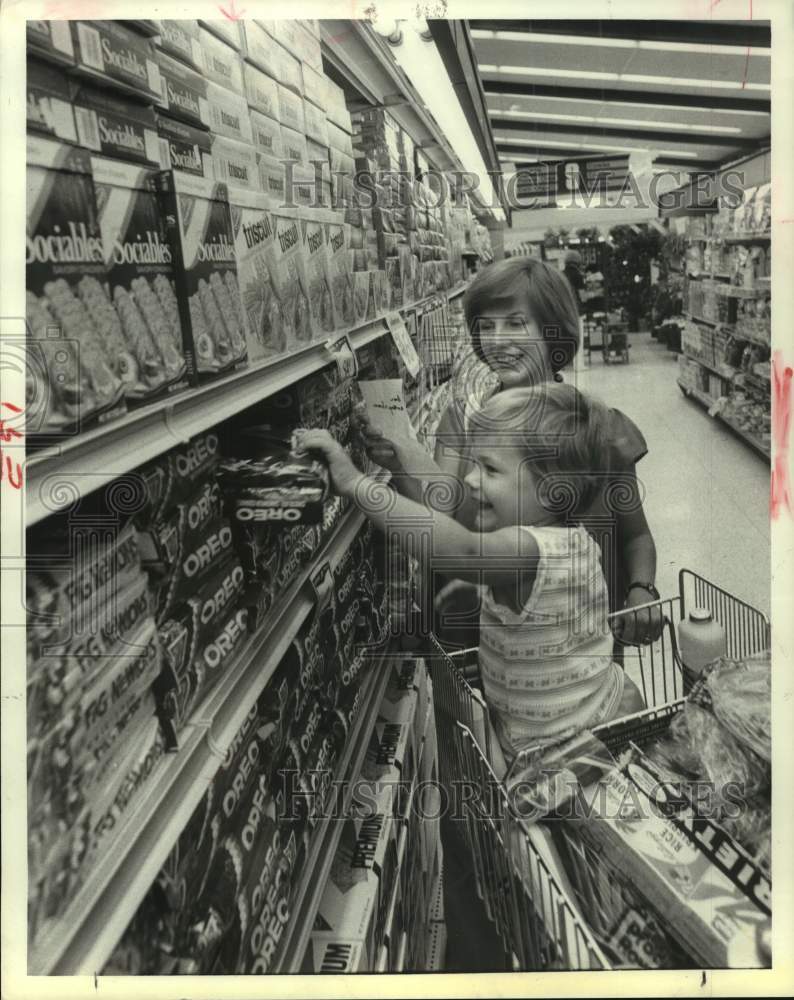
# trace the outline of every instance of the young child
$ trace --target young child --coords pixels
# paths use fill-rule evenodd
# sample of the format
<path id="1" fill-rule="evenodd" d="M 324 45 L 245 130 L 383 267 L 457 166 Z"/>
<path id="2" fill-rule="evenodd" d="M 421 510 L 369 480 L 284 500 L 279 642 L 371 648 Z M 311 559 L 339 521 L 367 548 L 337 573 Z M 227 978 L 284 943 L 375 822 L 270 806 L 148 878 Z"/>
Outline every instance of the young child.
<path id="1" fill-rule="evenodd" d="M 425 526 L 432 518 L 432 560 L 443 559 L 444 573 L 480 585 L 480 663 L 485 699 L 508 767 L 518 752 L 539 744 L 557 742 L 600 723 L 645 707 L 638 692 L 611 657 L 613 641 L 608 622 L 609 603 L 598 546 L 578 519 L 602 484 L 594 470 L 603 469 L 609 416 L 604 405 L 565 384 L 549 383 L 540 386 L 508 389 L 492 397 L 483 408 L 469 436 L 475 468 L 464 480 L 478 507 L 473 531 L 449 516 L 394 492 L 383 504 L 383 485 L 360 472 L 339 444 L 324 430 L 301 431 L 300 446 L 324 454 L 335 489 L 349 498 L 379 527 L 408 541 L 420 521 Z"/>

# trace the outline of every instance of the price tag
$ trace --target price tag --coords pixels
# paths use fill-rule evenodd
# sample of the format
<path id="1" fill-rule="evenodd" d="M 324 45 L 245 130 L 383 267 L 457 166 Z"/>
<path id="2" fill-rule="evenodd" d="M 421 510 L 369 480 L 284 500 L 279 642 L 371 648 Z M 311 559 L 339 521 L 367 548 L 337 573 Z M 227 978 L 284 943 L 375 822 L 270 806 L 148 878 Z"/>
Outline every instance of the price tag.
<path id="1" fill-rule="evenodd" d="M 399 312 L 393 311 L 387 314 L 386 321 L 395 344 L 409 373 L 415 379 L 422 367 L 422 363 L 417 353 L 404 321 Z"/>
<path id="2" fill-rule="evenodd" d="M 317 608 L 322 608 L 329 602 L 333 592 L 334 582 L 334 577 L 330 562 L 325 561 L 310 575 L 310 583 L 315 597 L 315 601 Z"/>
<path id="3" fill-rule="evenodd" d="M 325 346 L 337 364 L 339 374 L 342 379 L 354 378 L 358 370 L 358 365 L 356 355 L 347 333 L 337 338 L 331 338 L 325 342 Z"/>

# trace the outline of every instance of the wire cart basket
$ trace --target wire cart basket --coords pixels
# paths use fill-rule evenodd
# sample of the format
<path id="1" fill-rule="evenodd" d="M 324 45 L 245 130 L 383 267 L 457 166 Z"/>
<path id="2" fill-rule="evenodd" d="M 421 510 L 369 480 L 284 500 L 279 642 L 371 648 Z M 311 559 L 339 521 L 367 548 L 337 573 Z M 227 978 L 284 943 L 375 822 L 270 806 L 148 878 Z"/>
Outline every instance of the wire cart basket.
<path id="1" fill-rule="evenodd" d="M 476 686 L 479 673 L 476 648 L 448 654 L 436 643 L 437 653 L 428 656 L 434 692 L 440 779 L 453 802 L 456 787 L 466 786 L 465 837 L 472 859 L 477 893 L 504 946 L 507 968 L 518 970 L 593 970 L 620 967 L 621 955 L 604 946 L 609 915 L 614 912 L 612 897 L 621 892 L 619 873 L 607 872 L 602 861 L 580 843 L 566 843 L 563 831 L 553 840 L 583 876 L 572 883 L 554 874 L 537 835 L 514 809 L 506 789 L 489 763 L 487 748 L 492 738 L 484 702 Z M 648 611 L 661 614 L 662 630 L 657 640 L 646 646 L 624 646 L 623 668 L 643 694 L 646 709 L 624 720 L 615 720 L 592 731 L 610 750 L 617 753 L 631 741 L 640 745 L 663 732 L 682 705 L 689 686 L 678 653 L 675 628 L 693 606 L 708 608 L 727 633 L 727 656 L 737 659 L 770 649 L 770 622 L 762 612 L 686 568 L 679 572 L 679 594 L 611 615 L 612 630 L 619 634 L 621 622 Z M 552 826 L 564 831 L 564 822 Z"/>

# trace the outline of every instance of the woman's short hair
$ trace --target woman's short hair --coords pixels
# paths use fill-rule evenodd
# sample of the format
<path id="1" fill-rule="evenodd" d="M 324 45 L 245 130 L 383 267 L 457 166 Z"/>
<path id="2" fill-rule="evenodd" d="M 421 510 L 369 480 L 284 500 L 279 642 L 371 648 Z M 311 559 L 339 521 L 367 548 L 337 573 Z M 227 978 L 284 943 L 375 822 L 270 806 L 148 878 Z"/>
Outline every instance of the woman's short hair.
<path id="1" fill-rule="evenodd" d="M 475 277 L 464 296 L 464 310 L 473 348 L 479 358 L 486 361 L 481 345 L 477 321 L 485 312 L 492 300 L 523 289 L 526 296 L 526 313 L 537 324 L 547 344 L 551 368 L 555 373 L 571 363 L 579 346 L 579 314 L 575 298 L 567 280 L 557 268 L 535 258 L 521 256 L 500 261 L 485 268 Z"/>
<path id="2" fill-rule="evenodd" d="M 542 480 L 543 505 L 552 510 L 563 510 L 569 514 L 579 514 L 590 508 L 603 485 L 603 477 L 610 469 L 610 413 L 604 403 L 581 392 L 572 385 L 550 382 L 541 385 L 508 389 L 493 395 L 473 418 L 470 435 L 472 444 L 487 442 L 492 446 L 513 446 L 525 452 L 527 465 Z"/>

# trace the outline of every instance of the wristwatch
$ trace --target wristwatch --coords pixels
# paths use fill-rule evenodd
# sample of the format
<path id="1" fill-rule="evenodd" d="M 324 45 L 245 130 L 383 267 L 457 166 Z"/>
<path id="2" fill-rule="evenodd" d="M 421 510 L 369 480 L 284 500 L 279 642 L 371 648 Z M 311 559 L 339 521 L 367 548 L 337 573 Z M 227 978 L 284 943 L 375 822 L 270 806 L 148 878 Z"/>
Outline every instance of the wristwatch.
<path id="1" fill-rule="evenodd" d="M 656 600 L 660 600 L 660 595 L 653 583 L 636 581 L 630 583 L 626 589 L 626 597 L 628 597 L 629 593 L 634 589 L 640 588 L 645 590 L 652 595 L 653 599 Z"/>

